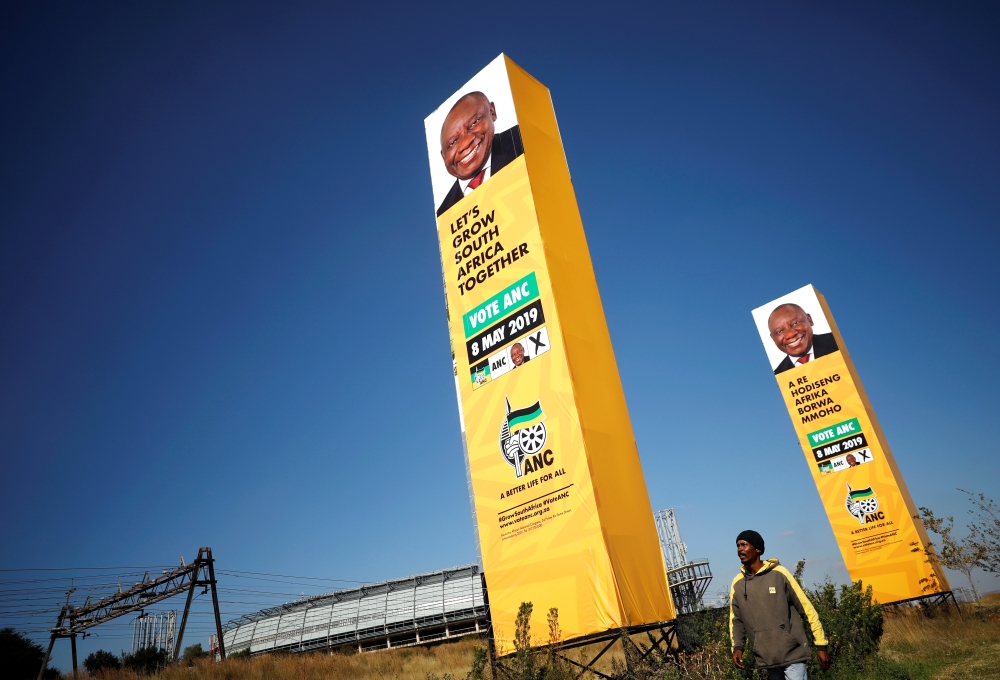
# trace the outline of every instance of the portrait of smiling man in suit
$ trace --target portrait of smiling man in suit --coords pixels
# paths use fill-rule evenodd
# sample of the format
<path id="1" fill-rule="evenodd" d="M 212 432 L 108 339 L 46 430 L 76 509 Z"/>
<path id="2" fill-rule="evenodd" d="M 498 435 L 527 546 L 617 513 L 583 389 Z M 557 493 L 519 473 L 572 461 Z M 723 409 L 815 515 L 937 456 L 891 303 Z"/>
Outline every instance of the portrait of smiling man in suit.
<path id="1" fill-rule="evenodd" d="M 799 305 L 792 303 L 785 303 L 775 308 L 768 317 L 767 325 L 770 336 L 779 350 L 787 355 L 774 370 L 775 375 L 807 363 L 813 359 L 828 355 L 840 350 L 832 333 L 814 334 L 812 317 Z"/>
<path id="2" fill-rule="evenodd" d="M 483 92 L 475 91 L 464 95 L 452 106 L 443 123 L 440 136 L 441 156 L 448 173 L 457 179 L 436 211 L 438 217 L 523 153 L 523 146 L 518 125 L 497 133 L 494 126 L 497 119 L 496 107 Z"/>

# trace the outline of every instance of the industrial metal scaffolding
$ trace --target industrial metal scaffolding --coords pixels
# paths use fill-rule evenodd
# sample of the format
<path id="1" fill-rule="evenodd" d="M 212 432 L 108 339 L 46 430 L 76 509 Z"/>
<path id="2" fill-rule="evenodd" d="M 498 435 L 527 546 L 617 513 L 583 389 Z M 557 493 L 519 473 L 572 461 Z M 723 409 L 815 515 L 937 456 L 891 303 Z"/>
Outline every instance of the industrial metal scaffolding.
<path id="1" fill-rule="evenodd" d="M 302 651 L 351 647 L 364 651 L 419 644 L 484 631 L 488 623 L 481 573 L 478 565 L 468 565 L 309 597 L 232 620 L 222 628 L 224 645 L 229 653 L 247 650 L 254 654 L 278 651 Z"/>
<path id="2" fill-rule="evenodd" d="M 162 649 L 168 652 L 168 661 L 173 661 L 176 623 L 176 610 L 158 613 L 144 613 L 133 620 L 132 654 L 141 649 L 150 648 Z"/>

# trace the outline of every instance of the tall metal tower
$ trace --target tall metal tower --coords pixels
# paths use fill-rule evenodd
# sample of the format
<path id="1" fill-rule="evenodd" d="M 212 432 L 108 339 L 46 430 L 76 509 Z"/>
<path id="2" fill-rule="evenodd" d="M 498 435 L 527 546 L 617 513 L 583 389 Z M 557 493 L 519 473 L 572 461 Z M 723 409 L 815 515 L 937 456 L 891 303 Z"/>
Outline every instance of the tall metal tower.
<path id="1" fill-rule="evenodd" d="M 671 508 L 654 512 L 654 516 L 670 588 L 678 614 L 692 613 L 702 608 L 702 598 L 712 578 L 708 560 L 704 558 L 696 558 L 689 561 L 687 557 L 687 547 L 682 541 L 676 517 L 675 511 Z"/>
<path id="2" fill-rule="evenodd" d="M 687 563 L 686 557 L 687 547 L 682 541 L 674 509 L 655 511 L 654 514 L 662 552 L 668 570 L 681 566 Z"/>

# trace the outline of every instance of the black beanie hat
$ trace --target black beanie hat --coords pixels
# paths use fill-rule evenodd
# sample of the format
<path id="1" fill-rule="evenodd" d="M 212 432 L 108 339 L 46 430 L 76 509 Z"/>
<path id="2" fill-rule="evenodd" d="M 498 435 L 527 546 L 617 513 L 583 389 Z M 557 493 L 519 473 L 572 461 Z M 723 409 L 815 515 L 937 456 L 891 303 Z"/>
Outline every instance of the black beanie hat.
<path id="1" fill-rule="evenodd" d="M 758 532 L 751 530 L 742 531 L 737 537 L 736 541 L 744 540 L 753 546 L 762 553 L 764 552 L 765 546 L 764 540 Z"/>

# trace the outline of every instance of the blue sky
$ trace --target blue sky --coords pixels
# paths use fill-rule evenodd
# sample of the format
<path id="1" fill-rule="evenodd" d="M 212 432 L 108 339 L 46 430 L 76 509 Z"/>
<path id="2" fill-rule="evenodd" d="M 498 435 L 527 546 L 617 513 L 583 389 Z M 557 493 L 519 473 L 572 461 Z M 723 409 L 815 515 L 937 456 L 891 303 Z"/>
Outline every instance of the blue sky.
<path id="1" fill-rule="evenodd" d="M 1000 21 L 988 4 L 955 6 L 839 4 L 836 8 L 728 3 L 558 6 L 511 2 L 502 8 L 451 3 L 337 7 L 314 5 L 6 6 L 0 30 L 0 461 L 0 568 L 171 565 L 208 544 L 226 569 L 371 581 L 475 561 L 453 385 L 422 121 L 429 111 L 503 50 L 552 91 L 654 509 L 676 507 L 690 555 L 710 557 L 721 588 L 738 566 L 732 540 L 748 524 L 765 534 L 769 554 L 788 562 L 808 558 L 807 580 L 848 578 L 751 319 L 749 310 L 809 282 L 825 293 L 917 504 L 960 517 L 966 509 L 957 486 L 999 498 L 995 403 L 1000 374 L 997 263 L 1000 219 Z M 68 645 L 57 645 L 56 664 L 68 668 Z M 255 606 L 224 605 L 224 620 Z M 128 646 L 109 633 L 104 648 Z M 103 641 L 82 641 L 84 655 Z M 207 641 L 204 624 L 190 641 Z M 980 575 L 987 591 L 1000 581 Z"/>

